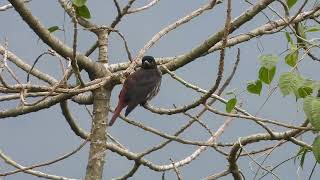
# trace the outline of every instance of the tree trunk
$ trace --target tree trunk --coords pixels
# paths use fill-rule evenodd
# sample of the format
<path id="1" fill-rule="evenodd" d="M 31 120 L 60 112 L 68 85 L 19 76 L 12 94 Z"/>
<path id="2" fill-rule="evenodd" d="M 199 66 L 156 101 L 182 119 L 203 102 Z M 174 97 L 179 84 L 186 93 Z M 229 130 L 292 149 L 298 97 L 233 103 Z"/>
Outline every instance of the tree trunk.
<path id="1" fill-rule="evenodd" d="M 105 150 L 107 138 L 106 134 L 107 126 L 107 119 L 110 99 L 111 89 L 105 89 L 104 87 L 100 87 L 93 92 L 93 119 L 91 131 L 91 136 L 89 158 L 86 171 L 86 175 L 85 180 L 101 180 L 102 178 L 103 170 L 105 159 L 106 150 Z"/>

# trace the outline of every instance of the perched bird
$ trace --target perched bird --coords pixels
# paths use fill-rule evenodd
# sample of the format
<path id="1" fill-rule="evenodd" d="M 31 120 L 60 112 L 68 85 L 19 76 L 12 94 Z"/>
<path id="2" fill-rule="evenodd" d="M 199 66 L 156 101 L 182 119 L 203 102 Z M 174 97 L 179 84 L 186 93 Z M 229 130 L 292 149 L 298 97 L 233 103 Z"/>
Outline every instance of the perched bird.
<path id="1" fill-rule="evenodd" d="M 119 99 L 118 104 L 115 110 L 114 114 L 109 123 L 109 126 L 113 125 L 113 124 L 119 115 L 122 109 L 126 107 L 125 116 L 127 116 L 138 104 L 142 105 L 153 98 L 159 91 L 162 76 L 161 72 L 157 67 L 154 57 L 150 56 L 144 56 L 142 59 L 142 63 L 141 68 L 136 71 L 128 76 L 125 81 L 123 85 L 122 89 L 119 95 Z"/>

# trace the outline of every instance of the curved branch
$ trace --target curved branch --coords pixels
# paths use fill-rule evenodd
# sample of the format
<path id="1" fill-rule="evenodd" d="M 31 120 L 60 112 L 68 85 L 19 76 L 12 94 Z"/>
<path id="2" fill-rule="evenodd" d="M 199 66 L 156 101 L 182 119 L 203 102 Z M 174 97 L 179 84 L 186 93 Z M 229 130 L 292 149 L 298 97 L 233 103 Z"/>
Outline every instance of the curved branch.
<path id="1" fill-rule="evenodd" d="M 114 81 L 120 81 L 119 77 L 111 75 L 112 76 L 103 77 L 86 83 L 86 87 L 82 88 L 77 87 L 72 89 L 68 88 L 59 88 L 59 87 L 54 90 L 55 93 L 70 93 L 74 95 L 94 90 L 102 86 L 109 85 Z M 18 93 L 22 90 L 27 90 L 30 92 L 37 92 L 50 91 L 54 88 L 51 87 L 38 85 L 22 84 L 16 84 L 18 85 L 13 85 L 9 88 L 0 85 L 0 92 L 11 93 Z"/>
<path id="2" fill-rule="evenodd" d="M 38 177 L 47 178 L 45 179 L 60 180 L 74 180 L 76 179 L 72 179 L 60 176 L 53 175 L 44 173 L 39 171 L 31 170 L 24 170 L 23 169 L 27 168 L 19 164 L 10 158 L 11 157 L 6 156 L 0 149 L 0 157 L 8 164 L 9 164 L 14 167 L 23 170 L 25 173 L 30 174 Z"/>
<path id="3" fill-rule="evenodd" d="M 0 111 L 0 118 L 13 117 L 14 117 L 32 112 L 34 112 L 38 111 L 42 109 L 48 108 L 56 104 L 73 96 L 75 94 L 71 94 L 61 94 L 47 99 L 40 102 L 36 105 L 32 106 L 19 106 L 19 107 L 3 111 Z"/>
<path id="4" fill-rule="evenodd" d="M 40 22 L 37 18 L 33 16 L 31 12 L 25 5 L 22 0 L 9 0 L 9 1 L 20 15 L 23 19 L 29 26 L 38 36 L 41 40 L 62 56 L 67 59 L 69 58 L 71 59 L 73 54 L 73 50 L 62 42 L 48 31 L 48 29 L 40 23 Z M 96 68 L 95 67 L 95 63 L 89 58 L 79 53 L 77 53 L 77 58 L 79 65 L 80 66 L 88 71 L 93 72 L 95 72 Z"/>
<path id="5" fill-rule="evenodd" d="M 127 12 L 132 5 L 135 1 L 136 0 L 129 0 L 126 6 L 122 9 L 121 13 L 118 13 L 118 14 L 112 23 L 111 22 L 110 28 L 112 29 L 116 27 L 119 22 L 120 22 L 123 17 L 123 16 L 127 14 Z M 87 56 L 91 55 L 98 46 L 98 41 L 96 41 L 95 44 L 93 44 L 90 48 L 85 54 Z M 109 34 L 111 31 L 108 32 L 108 33 Z"/>
<path id="6" fill-rule="evenodd" d="M 83 139 L 88 139 L 90 135 L 89 133 L 88 133 L 78 126 L 70 111 L 69 110 L 67 102 L 67 100 L 65 100 L 60 102 L 60 106 L 63 114 L 67 122 L 74 133 L 78 136 Z"/>
<path id="7" fill-rule="evenodd" d="M 280 28 L 288 24 L 287 23 L 286 21 L 282 19 L 278 19 L 280 20 L 273 21 L 254 29 L 246 33 L 235 36 L 228 39 L 228 47 L 233 46 L 252 39 L 263 35 L 276 33 L 279 31 L 271 31 L 274 29 Z M 307 19 L 320 16 L 320 11 L 319 13 L 320 6 L 315 9 L 310 11 L 303 12 L 299 14 L 298 14 L 296 18 L 292 20 L 292 23 L 297 23 Z M 215 45 L 209 49 L 207 53 L 211 53 L 221 48 L 222 44 L 221 42 L 220 42 Z M 294 17 L 288 17 L 291 19 Z"/>
<path id="8" fill-rule="evenodd" d="M 135 163 L 131 170 L 126 174 L 120 177 L 114 179 L 117 180 L 126 180 L 134 175 L 141 165 L 142 164 L 140 164 L 137 162 L 135 162 Z"/>
<path id="9" fill-rule="evenodd" d="M 12 6 L 11 4 L 5 4 L 7 5 L 0 6 L 0 11 L 5 11 L 13 7 Z M 27 3 L 31 1 L 32 0 L 24 0 L 24 3 Z"/>
<path id="10" fill-rule="evenodd" d="M 229 175 L 230 173 L 229 169 L 225 169 L 227 170 L 224 170 L 218 173 L 216 173 L 207 177 L 204 179 L 202 180 L 215 180 L 225 176 Z"/>
<path id="11" fill-rule="evenodd" d="M 136 162 L 149 168 L 156 171 L 164 171 L 178 167 L 183 166 L 189 163 L 193 160 L 197 158 L 201 153 L 207 149 L 207 146 L 201 146 L 189 156 L 173 164 L 163 165 L 157 165 L 141 157 L 146 154 L 145 153 L 141 154 L 137 154 L 129 151 L 126 149 L 118 147 L 115 145 L 111 143 L 107 143 L 106 148 L 120 155 L 125 157 L 130 160 L 135 160 Z M 214 135 L 206 141 L 209 144 L 214 144 L 214 143 L 218 137 L 222 134 L 224 130 L 228 125 L 231 121 L 231 119 L 230 119 L 225 122 L 225 123 L 221 125 Z"/>
<path id="12" fill-rule="evenodd" d="M 275 125 L 284 127 L 293 129 L 308 130 L 312 130 L 312 128 L 311 127 L 307 127 L 293 126 L 288 124 L 282 123 L 281 122 L 281 121 L 272 120 L 268 119 L 261 118 L 250 115 L 245 115 L 230 113 L 225 113 L 217 110 L 209 106 L 206 106 L 210 112 L 223 116 L 232 117 L 247 119 L 249 120 L 262 122 L 265 123 L 273 124 Z"/>
<path id="13" fill-rule="evenodd" d="M 211 36 L 201 44 L 193 49 L 189 52 L 177 58 L 177 59 L 166 64 L 166 67 L 172 71 L 177 69 L 187 64 L 206 53 L 208 50 L 220 41 L 221 41 L 223 37 L 225 32 L 225 28 L 222 29 Z M 260 0 L 256 5 L 249 8 L 248 10 L 238 17 L 231 22 L 230 30 L 230 34 L 231 33 L 242 26 L 244 24 L 249 21 L 264 9 L 270 4 L 276 0 Z"/>
<path id="14" fill-rule="evenodd" d="M 119 117 L 126 122 L 143 130 L 159 136 L 161 137 L 169 140 L 178 142 L 182 144 L 186 144 L 200 146 L 214 146 L 214 144 L 213 143 L 209 143 L 206 141 L 191 141 L 182 139 L 177 137 L 178 136 L 168 134 L 160 131 L 154 128 L 147 126 L 144 125 L 140 123 L 130 119 L 120 114 Z M 196 121 L 195 119 L 194 121 Z"/>
<path id="15" fill-rule="evenodd" d="M 92 105 L 93 103 L 93 97 L 92 93 L 90 94 L 80 94 L 76 96 L 72 97 L 72 101 L 77 103 L 79 104 L 88 105 Z"/>
<path id="16" fill-rule="evenodd" d="M 133 10 L 128 10 L 127 14 L 129 14 L 139 12 L 147 9 L 153 6 L 161 0 L 153 0 L 148 4 L 139 8 L 131 9 Z"/>
<path id="17" fill-rule="evenodd" d="M 38 97 L 49 96 L 47 95 L 53 96 L 58 95 L 57 93 L 43 92 L 38 92 L 36 93 L 26 93 L 25 92 L 24 97 Z M 7 101 L 19 99 L 21 98 L 21 94 L 12 94 L 8 95 L 0 96 L 0 102 L 5 101 Z"/>
<path id="18" fill-rule="evenodd" d="M 31 69 L 32 67 L 32 71 L 29 73 L 31 74 L 39 79 L 44 81 L 50 84 L 54 84 L 58 82 L 56 79 L 51 76 L 47 74 L 42 72 L 39 70 L 33 67 L 26 63 L 21 59 L 13 53 L 8 50 L 4 50 L 6 49 L 4 47 L 0 45 L 0 54 L 4 54 L 5 51 L 7 51 L 7 56 L 8 60 L 15 64 L 17 66 L 24 71 L 28 73 Z"/>
<path id="19" fill-rule="evenodd" d="M 196 17 L 197 17 L 206 11 L 212 9 L 212 8 L 221 1 L 214 0 L 210 0 L 208 3 L 201 7 L 197 9 L 180 19 L 171 24 L 164 28 L 156 34 L 146 43 L 142 49 L 140 49 L 134 61 L 132 62 L 131 63 L 129 67 L 126 71 L 128 72 L 132 71 L 137 64 L 148 49 L 154 45 L 160 39 L 171 31 L 184 24 L 190 21 Z"/>
<path id="20" fill-rule="evenodd" d="M 222 100 L 225 102 L 227 102 L 219 96 L 223 91 L 225 87 L 226 88 L 230 82 L 233 78 L 238 66 L 238 64 L 240 60 L 239 53 L 240 53 L 238 49 L 238 53 L 237 58 L 232 71 L 222 86 L 219 90 L 217 95 L 214 94 L 212 96 L 213 100 L 212 98 L 208 103 L 208 105 L 212 105 L 215 101 L 217 99 Z M 195 117 L 188 121 L 188 123 L 183 126 L 177 131 L 174 134 L 174 136 L 178 136 L 182 133 L 193 124 L 197 120 L 194 118 L 198 118 L 198 119 L 208 110 L 205 108 L 203 108 Z M 151 153 L 162 148 L 171 142 L 173 140 L 167 140 L 149 149 L 148 149 L 142 153 L 141 152 L 141 157 Z M 176 75 L 174 74 L 170 74 L 171 70 L 167 72 L 173 77 L 172 75 Z"/>
<path id="21" fill-rule="evenodd" d="M 87 139 L 82 143 L 77 147 L 77 148 L 70 152 L 56 159 L 46 162 L 38 164 L 33 165 L 28 167 L 22 168 L 18 168 L 20 169 L 12 171 L 5 173 L 1 173 L 0 176 L 6 176 L 14 174 L 21 172 L 25 172 L 25 171 L 33 169 L 50 165 L 61 161 L 73 155 L 79 151 L 85 146 L 88 141 Z M 2 157 L 4 157 L 3 154 Z"/>
<path id="22" fill-rule="evenodd" d="M 231 149 L 230 152 L 228 159 L 229 165 L 229 169 L 235 179 L 241 179 L 241 176 L 236 162 L 237 160 L 237 158 L 238 150 L 241 149 L 241 145 L 244 146 L 251 143 L 258 142 L 264 140 L 264 141 L 269 140 L 285 140 L 295 136 L 296 135 L 302 132 L 304 130 L 295 129 L 293 130 L 292 130 L 281 132 L 273 133 L 273 136 L 269 135 L 271 134 L 264 133 L 256 134 L 241 138 L 239 141 L 240 142 L 236 142 Z M 300 126 L 303 127 L 307 126 L 308 122 L 309 121 L 306 121 Z"/>
<path id="23" fill-rule="evenodd" d="M 231 17 L 231 4 L 228 0 L 227 19 L 226 17 L 225 30 L 223 36 L 223 43 L 222 48 L 220 54 L 219 65 L 218 70 L 217 77 L 213 86 L 209 91 L 202 96 L 196 101 L 188 105 L 183 106 L 183 107 L 172 109 L 167 110 L 158 108 L 158 109 L 149 108 L 152 106 L 144 105 L 144 107 L 153 112 L 160 114 L 167 114 L 169 115 L 184 112 L 191 109 L 196 107 L 205 102 L 218 88 L 221 81 L 224 69 L 224 65 L 225 49 L 227 42 L 227 38 L 229 34 Z M 203 11 L 213 8 L 213 7 L 216 3 L 216 1 L 213 1 L 207 5 L 203 7 Z M 141 53 L 142 49 L 141 51 L 138 53 Z M 147 47 L 147 46 L 148 45 L 144 46 Z"/>
<path id="24" fill-rule="evenodd" d="M 235 46 L 236 45 L 250 40 L 256 37 L 262 36 L 263 35 L 276 33 L 276 31 L 270 31 L 275 28 L 279 28 L 287 24 L 286 23 L 286 22 L 281 19 L 266 24 L 261 26 L 246 33 L 240 34 L 236 36 L 229 38 L 227 43 L 227 47 Z M 195 60 L 196 59 L 191 59 L 190 61 L 182 63 L 181 65 L 173 65 L 176 63 L 181 63 L 181 58 L 186 57 L 188 53 L 187 54 L 174 56 L 175 57 L 166 57 L 156 58 L 156 60 L 158 65 L 163 65 L 165 64 L 168 69 L 172 71 L 173 71 L 186 64 Z M 320 16 L 320 11 L 310 10 L 312 11 L 302 12 L 291 22 L 294 23 L 300 22 L 309 18 L 313 18 L 318 17 Z M 128 68 L 130 64 L 130 63 L 126 62 L 122 63 L 112 64 L 108 67 L 111 72 L 115 72 L 124 70 Z M 218 42 L 211 47 L 203 54 L 200 56 L 203 56 L 221 49 L 222 47 L 222 43 L 219 39 L 219 42 Z M 316 10 L 320 8 L 318 6 Z M 193 51 L 189 52 L 190 53 Z"/>

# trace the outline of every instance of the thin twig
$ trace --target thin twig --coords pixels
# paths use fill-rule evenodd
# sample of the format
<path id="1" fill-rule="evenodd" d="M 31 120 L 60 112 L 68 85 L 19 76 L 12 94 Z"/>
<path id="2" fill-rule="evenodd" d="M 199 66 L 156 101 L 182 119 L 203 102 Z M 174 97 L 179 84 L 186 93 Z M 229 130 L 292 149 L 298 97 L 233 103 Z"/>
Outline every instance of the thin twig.
<path id="1" fill-rule="evenodd" d="M 180 171 L 178 169 L 175 165 L 175 163 L 170 157 L 170 160 L 173 166 L 173 169 L 176 174 L 178 180 L 183 180 L 183 178 Z"/>
<path id="2" fill-rule="evenodd" d="M 136 172 L 139 168 L 141 165 L 141 164 L 136 161 L 134 165 L 130 171 L 126 174 L 120 177 L 113 179 L 116 180 L 126 180 L 131 177 L 132 177 L 135 172 L 136 174 Z"/>
<path id="3" fill-rule="evenodd" d="M 73 14 L 76 16 L 72 17 L 73 23 L 73 41 L 73 52 L 71 61 L 71 65 L 74 73 L 75 73 L 76 77 L 79 82 L 81 87 L 84 87 L 85 85 L 84 81 L 82 80 L 78 64 L 77 59 L 77 44 L 78 30 L 77 26 L 78 22 L 76 15 L 76 13 Z"/>
<path id="4" fill-rule="evenodd" d="M 234 76 L 236 69 L 237 69 L 240 58 L 237 58 L 236 62 L 231 73 L 222 86 L 222 88 L 218 91 L 218 95 L 222 93 L 223 91 L 231 81 Z M 160 149 L 164 147 L 171 142 L 173 141 L 171 140 L 167 140 L 141 153 L 141 156 L 144 156 Z M 177 131 L 173 134 L 176 136 L 180 135 L 182 133 L 187 129 L 196 121 L 195 119 L 191 119 Z M 215 102 L 216 98 L 217 99 L 221 101 L 222 99 L 221 97 L 214 94 L 211 95 L 214 95 L 211 100 L 206 104 L 211 105 Z M 200 118 L 207 110 L 208 109 L 204 107 L 195 117 L 198 118 Z M 176 74 L 170 74 L 171 71 L 169 69 L 168 72 L 171 76 L 171 77 L 175 79 L 174 76 Z M 182 82 L 183 81 L 183 80 L 176 76 L 175 77 L 179 78 L 178 82 Z M 186 83 L 186 85 L 189 85 L 189 83 Z M 225 99 L 223 102 L 226 103 Z M 238 110 L 239 110 L 237 106 L 236 108 Z M 205 92 L 207 91 L 202 91 Z M 246 111 L 241 111 L 244 112 Z M 182 81 L 180 81 L 181 79 Z"/>
<path id="5" fill-rule="evenodd" d="M 80 127 L 79 127 L 71 113 L 68 107 L 67 101 L 61 101 L 60 103 L 60 107 L 62 111 L 62 113 L 70 127 L 73 132 L 78 136 L 83 139 L 89 139 L 90 135 L 90 134 L 85 131 Z"/>
<path id="6" fill-rule="evenodd" d="M 311 180 L 313 174 L 316 167 L 318 163 L 319 162 L 315 162 L 314 166 L 313 167 L 309 176 L 308 180 Z"/>
<path id="7" fill-rule="evenodd" d="M 153 6 L 161 0 L 154 0 L 152 1 L 148 4 L 144 6 L 130 10 L 128 10 L 127 14 L 136 13 L 147 9 Z"/>
<path id="8" fill-rule="evenodd" d="M 135 59 L 131 64 L 127 70 L 128 73 L 132 71 L 133 71 L 134 68 L 148 49 L 152 47 L 156 42 L 171 31 L 175 29 L 184 24 L 189 22 L 196 17 L 197 17 L 206 11 L 211 9 L 217 4 L 217 0 L 210 0 L 208 3 L 192 12 L 182 18 L 167 26 L 152 37 L 144 46 L 138 53 L 138 54 Z"/>
<path id="9" fill-rule="evenodd" d="M 13 7 L 10 3 L 9 4 L 1 6 L 0 7 L 0 11 L 5 11 Z M 24 0 L 24 3 L 27 3 L 31 1 L 32 0 Z"/>
<path id="10" fill-rule="evenodd" d="M 117 10 L 118 14 L 118 16 L 121 15 L 121 11 L 119 3 L 118 4 L 117 0 L 113 0 Z"/>
<path id="11" fill-rule="evenodd" d="M 297 155 L 295 155 L 281 162 L 275 166 L 270 170 L 271 172 L 282 165 L 283 164 L 297 157 Z M 257 180 L 259 180 L 263 179 L 265 176 L 269 174 L 268 172 L 262 176 Z"/>
<path id="12" fill-rule="evenodd" d="M 40 59 L 41 57 L 45 55 L 49 55 L 54 56 L 54 54 L 50 51 L 46 51 L 48 52 L 44 52 L 39 55 L 34 62 L 29 70 L 27 74 L 27 77 L 26 81 L 29 82 L 30 78 L 30 74 L 34 68 L 36 64 Z"/>
<path id="13" fill-rule="evenodd" d="M 26 172 L 24 171 L 30 170 L 32 169 L 41 167 L 50 165 L 56 163 L 65 159 L 73 155 L 78 152 L 85 146 L 88 141 L 89 140 L 86 140 L 80 144 L 77 148 L 70 152 L 60 157 L 53 160 L 47 162 L 41 163 L 34 165 L 28 167 L 20 168 L 17 170 L 16 170 L 9 172 L 5 173 L 1 173 L 0 176 L 6 176 L 14 174 L 21 172 Z"/>
<path id="14" fill-rule="evenodd" d="M 216 173 L 205 178 L 202 180 L 215 180 L 228 175 L 229 173 L 230 175 L 230 170 L 228 169 L 224 170 L 222 172 Z"/>

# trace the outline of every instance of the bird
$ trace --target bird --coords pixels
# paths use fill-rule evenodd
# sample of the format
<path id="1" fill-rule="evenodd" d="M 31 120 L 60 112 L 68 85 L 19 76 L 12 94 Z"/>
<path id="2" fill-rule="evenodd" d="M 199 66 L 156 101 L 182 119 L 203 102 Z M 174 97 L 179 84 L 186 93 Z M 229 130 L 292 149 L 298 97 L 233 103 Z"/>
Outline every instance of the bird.
<path id="1" fill-rule="evenodd" d="M 120 114 L 123 108 L 127 107 L 125 113 L 126 117 L 135 107 L 139 105 L 143 105 L 157 95 L 160 89 L 161 84 L 162 74 L 157 65 L 155 60 L 153 56 L 143 56 L 142 61 L 141 68 L 137 70 L 128 76 L 125 81 L 119 95 L 119 99 L 113 115 L 109 123 L 109 126 L 112 126 Z"/>

